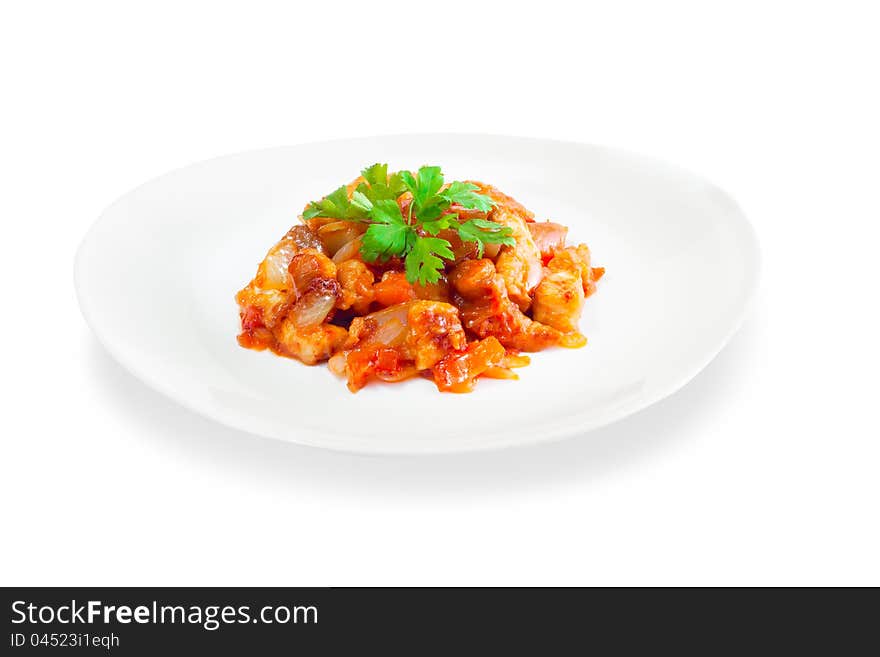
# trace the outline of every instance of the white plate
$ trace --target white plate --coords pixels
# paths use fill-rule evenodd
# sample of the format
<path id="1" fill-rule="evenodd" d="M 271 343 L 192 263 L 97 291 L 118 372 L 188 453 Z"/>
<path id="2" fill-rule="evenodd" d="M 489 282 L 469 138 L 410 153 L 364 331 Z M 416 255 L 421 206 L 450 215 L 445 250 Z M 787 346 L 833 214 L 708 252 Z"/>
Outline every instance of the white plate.
<path id="1" fill-rule="evenodd" d="M 706 366 L 739 327 L 756 287 L 760 259 L 754 232 L 734 202 L 713 185 L 676 167 L 626 152 L 573 143 L 494 136 L 423 135 L 382 137 L 311 144 L 227 156 L 174 171 L 137 188 L 112 205 L 89 231 L 76 256 L 76 287 L 84 316 L 105 347 L 125 367 L 149 385 L 198 413 L 248 432 L 330 449 L 376 453 L 429 453 L 467 451 L 533 443 L 584 433 L 633 413 L 676 391 Z M 495 184 L 544 218 L 570 226 L 570 241 L 590 244 L 595 264 L 608 268 L 596 294 L 587 301 L 581 325 L 590 342 L 581 350 L 554 349 L 532 355 L 532 365 L 519 370 L 520 381 L 481 380 L 471 395 L 440 394 L 430 382 L 419 379 L 393 385 L 371 385 L 354 395 L 325 366 L 311 367 L 264 352 L 247 351 L 237 345 L 238 314 L 233 294 L 249 281 L 268 248 L 292 225 L 304 204 L 354 177 L 361 168 L 379 160 L 396 169 L 439 163 L 449 179 L 475 178 Z"/>

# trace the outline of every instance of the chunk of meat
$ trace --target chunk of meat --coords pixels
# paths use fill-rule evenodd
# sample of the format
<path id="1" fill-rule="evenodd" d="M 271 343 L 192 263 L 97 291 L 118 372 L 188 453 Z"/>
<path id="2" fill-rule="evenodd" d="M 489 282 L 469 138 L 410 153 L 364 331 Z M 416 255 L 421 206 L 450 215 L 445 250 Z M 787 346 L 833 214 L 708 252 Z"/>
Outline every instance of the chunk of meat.
<path id="1" fill-rule="evenodd" d="M 568 334 L 530 319 L 507 296 L 504 279 L 497 273 L 491 259 L 462 261 L 450 274 L 450 281 L 457 293 L 455 301 L 461 312 L 462 321 L 466 329 L 481 338 L 493 336 L 505 347 L 531 352 L 540 350 L 550 346 L 579 347 L 587 342 L 580 334 Z"/>
<path id="2" fill-rule="evenodd" d="M 535 291 L 532 310 L 534 319 L 563 331 L 570 332 L 578 330 L 578 323 L 586 297 L 595 292 L 595 281 L 603 275 L 604 269 L 590 267 L 590 251 L 586 245 L 581 244 L 576 247 L 568 247 L 557 251 L 546 267 L 543 279 Z"/>
<path id="3" fill-rule="evenodd" d="M 577 331 L 585 297 L 580 264 L 570 250 L 561 250 L 548 263 L 542 280 L 536 289 L 532 309 L 535 320 L 566 332 Z"/>
<path id="4" fill-rule="evenodd" d="M 393 306 L 352 321 L 344 351 L 334 356 L 330 364 L 333 371 L 347 377 L 349 388 L 356 391 L 373 379 L 388 380 L 389 376 L 410 376 L 420 371 L 430 369 L 449 352 L 465 350 L 467 339 L 455 307 L 447 303 L 421 300 L 416 300 Z"/>
<path id="5" fill-rule="evenodd" d="M 538 286 L 542 276 L 542 259 L 531 233 L 524 220 L 518 215 L 503 207 L 497 207 L 489 214 L 490 219 L 510 228 L 516 242 L 515 246 L 503 246 L 495 262 L 496 270 L 504 280 L 508 296 L 524 312 L 531 306 L 531 292 Z"/>
<path id="6" fill-rule="evenodd" d="M 605 269 L 591 267 L 591 256 L 590 251 L 586 244 L 580 244 L 575 247 L 568 247 L 565 251 L 569 251 L 578 263 L 581 275 L 585 296 L 588 297 L 596 291 L 596 282 L 605 274 Z"/>
<path id="7" fill-rule="evenodd" d="M 436 301 L 441 301 L 445 303 L 451 303 L 451 296 L 449 283 L 445 275 L 441 275 L 437 282 L 433 283 L 427 282 L 423 285 L 416 283 L 412 285 L 414 291 L 417 298 L 425 300 Z"/>
<path id="8" fill-rule="evenodd" d="M 405 273 L 398 271 L 387 271 L 382 276 L 381 280 L 373 286 L 374 300 L 381 305 L 387 307 L 403 303 L 416 298 L 416 295 L 412 285 L 407 281 Z"/>
<path id="9" fill-rule="evenodd" d="M 604 275 L 605 269 L 592 267 L 590 250 L 586 244 L 580 244 L 575 247 L 566 247 L 565 251 L 569 253 L 579 269 L 583 286 L 585 297 L 588 297 L 595 292 L 596 287 L 595 284 Z"/>
<path id="10" fill-rule="evenodd" d="M 236 295 L 236 300 L 239 305 L 243 331 L 247 331 L 253 328 L 258 328 L 254 324 L 254 318 L 259 317 L 261 327 L 271 328 L 287 314 L 293 299 L 292 289 L 262 289 L 250 284 Z"/>
<path id="11" fill-rule="evenodd" d="M 277 341 L 276 350 L 283 355 L 298 359 L 308 365 L 313 365 L 328 358 L 343 345 L 348 337 L 348 333 L 344 328 L 330 324 L 319 324 L 306 327 L 300 327 L 290 318 L 286 318 L 272 331 Z"/>
<path id="12" fill-rule="evenodd" d="M 340 285 L 340 295 L 335 307 L 344 310 L 352 309 L 359 316 L 367 313 L 374 297 L 373 289 L 374 275 L 361 260 L 347 260 L 337 265 L 337 279 Z"/>
<path id="13" fill-rule="evenodd" d="M 546 262 L 554 255 L 556 251 L 564 247 L 568 229 L 567 227 L 560 224 L 547 221 L 548 222 L 535 222 L 527 224 L 528 228 L 539 251 L 543 260 Z"/>
<path id="14" fill-rule="evenodd" d="M 497 207 L 501 207 L 520 216 L 524 221 L 529 222 L 534 221 L 534 213 L 510 196 L 502 192 L 494 186 L 477 181 L 466 181 L 477 186 L 479 193 L 489 196 L 497 205 Z"/>
<path id="15" fill-rule="evenodd" d="M 449 352 L 461 350 L 467 346 L 467 339 L 455 306 L 443 302 L 423 301 L 416 301 L 410 304 L 407 319 L 409 327 L 405 343 L 405 349 L 408 355 L 414 362 L 417 369 L 424 370 L 432 367 Z"/>

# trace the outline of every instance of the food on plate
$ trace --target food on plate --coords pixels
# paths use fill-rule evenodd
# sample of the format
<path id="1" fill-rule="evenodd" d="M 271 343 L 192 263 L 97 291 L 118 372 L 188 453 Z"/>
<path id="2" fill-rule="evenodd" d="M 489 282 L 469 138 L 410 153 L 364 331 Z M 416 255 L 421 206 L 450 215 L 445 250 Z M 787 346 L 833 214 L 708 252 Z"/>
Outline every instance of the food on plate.
<path id="1" fill-rule="evenodd" d="M 345 378 L 352 393 L 373 381 L 396 382 L 419 376 L 432 379 L 441 392 L 471 392 L 478 378 L 517 379 L 513 369 L 530 363 L 521 352 L 534 352 L 553 346 L 576 348 L 587 344 L 577 325 L 586 299 L 594 292 L 605 268 L 593 267 L 587 245 L 566 246 L 567 228 L 559 223 L 536 221 L 533 212 L 492 186 L 472 181 L 446 183 L 439 166 L 423 166 L 415 173 L 405 170 L 389 174 L 386 164 L 376 164 L 363 170 L 358 179 L 307 205 L 297 223 L 268 252 L 252 281 L 236 295 L 241 321 L 240 345 L 255 350 L 267 349 L 310 365 L 325 361 L 333 372 Z"/>

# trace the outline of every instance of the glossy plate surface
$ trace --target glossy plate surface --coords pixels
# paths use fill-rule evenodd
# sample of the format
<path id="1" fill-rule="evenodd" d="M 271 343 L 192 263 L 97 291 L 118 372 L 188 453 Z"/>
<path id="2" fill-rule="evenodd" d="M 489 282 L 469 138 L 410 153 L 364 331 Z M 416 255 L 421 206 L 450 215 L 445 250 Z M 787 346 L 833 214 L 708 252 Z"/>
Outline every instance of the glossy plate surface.
<path id="1" fill-rule="evenodd" d="M 367 453 L 436 453 L 498 448 L 581 434 L 636 412 L 676 391 L 709 363 L 741 324 L 758 281 L 759 255 L 754 232 L 735 203 L 715 186 L 674 166 L 625 152 L 581 144 L 495 136 L 422 135 L 368 138 L 294 146 L 228 156 L 173 171 L 130 192 L 105 211 L 86 236 L 76 257 L 76 287 L 84 316 L 104 346 L 125 367 L 150 386 L 200 414 L 245 431 L 319 447 Z M 431 382 L 419 379 L 393 385 L 371 385 L 354 395 L 327 369 L 240 348 L 236 342 L 238 314 L 233 294 L 249 281 L 267 250 L 292 226 L 305 203 L 353 178 L 364 165 L 385 161 L 394 169 L 440 164 L 449 179 L 479 179 L 496 185 L 545 219 L 569 225 L 569 243 L 587 242 L 596 265 L 608 269 L 597 293 L 587 301 L 581 325 L 590 343 L 580 350 L 556 349 L 533 354 L 531 366 L 518 370 L 520 381 L 480 380 L 473 394 L 440 394 Z"/>

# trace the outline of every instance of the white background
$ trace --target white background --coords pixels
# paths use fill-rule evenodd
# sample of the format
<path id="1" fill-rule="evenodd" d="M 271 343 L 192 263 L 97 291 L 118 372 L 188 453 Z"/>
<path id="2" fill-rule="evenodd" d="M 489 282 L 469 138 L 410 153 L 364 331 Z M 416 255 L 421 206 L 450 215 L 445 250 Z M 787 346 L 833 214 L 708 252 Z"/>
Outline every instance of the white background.
<path id="1" fill-rule="evenodd" d="M 3 322 L 0 583 L 121 585 L 536 584 L 880 584 L 877 249 L 880 220 L 879 20 L 868 2 L 599 3 L 438 2 L 367 3 L 6 2 L 0 10 L 0 266 L 5 286 Z M 560 138 L 623 147 L 672 161 L 708 177 L 736 197 L 759 233 L 764 261 L 760 295 L 743 329 L 707 369 L 678 394 L 624 422 L 579 438 L 538 448 L 446 458 L 371 458 L 328 453 L 239 434 L 195 416 L 149 390 L 118 367 L 96 342 L 79 314 L 72 285 L 72 260 L 79 241 L 103 208 L 128 189 L 171 168 L 230 152 L 336 137 L 427 131 L 487 132 Z"/>

